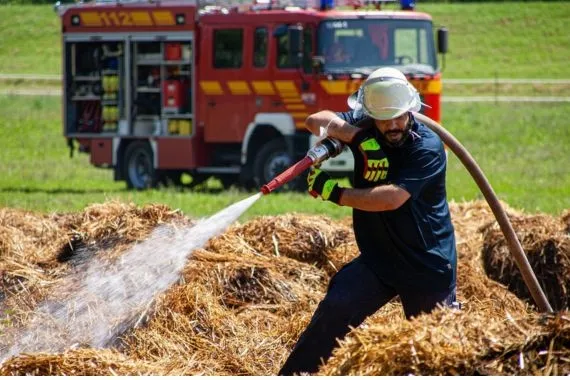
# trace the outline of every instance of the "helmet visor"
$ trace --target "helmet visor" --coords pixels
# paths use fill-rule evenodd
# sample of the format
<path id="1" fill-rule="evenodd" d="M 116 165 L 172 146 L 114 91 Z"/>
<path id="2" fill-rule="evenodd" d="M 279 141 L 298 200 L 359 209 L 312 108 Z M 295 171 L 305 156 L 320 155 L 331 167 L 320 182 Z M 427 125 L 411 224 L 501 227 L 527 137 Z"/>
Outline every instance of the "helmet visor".
<path id="1" fill-rule="evenodd" d="M 419 94 L 415 88 L 405 80 L 398 78 L 375 78 L 371 81 L 366 81 L 359 90 L 349 96 L 347 103 L 352 110 L 355 118 L 365 115 L 378 120 L 388 120 L 396 118 L 409 111 L 419 112 L 423 104 L 421 101 Z"/>

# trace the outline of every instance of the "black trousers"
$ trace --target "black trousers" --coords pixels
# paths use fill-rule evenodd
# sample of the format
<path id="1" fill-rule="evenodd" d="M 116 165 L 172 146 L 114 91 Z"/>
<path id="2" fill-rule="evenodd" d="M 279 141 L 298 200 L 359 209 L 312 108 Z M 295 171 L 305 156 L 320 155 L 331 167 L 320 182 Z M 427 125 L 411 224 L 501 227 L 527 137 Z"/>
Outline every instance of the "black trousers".
<path id="1" fill-rule="evenodd" d="M 292 375 L 302 373 L 314 373 L 318 371 L 318 367 L 330 357 L 333 350 L 338 344 L 336 339 L 341 339 L 349 332 L 350 328 L 359 326 L 365 318 L 371 315 L 397 295 L 399 294 L 407 319 L 424 312 L 431 312 L 438 304 L 445 305 L 451 305 L 455 300 L 455 288 L 449 291 L 437 293 L 415 292 L 399 292 L 383 283 L 367 265 L 359 257 L 347 264 L 331 279 L 326 296 L 319 304 L 308 326 L 302 334 L 280 371 L 278 375 Z"/>

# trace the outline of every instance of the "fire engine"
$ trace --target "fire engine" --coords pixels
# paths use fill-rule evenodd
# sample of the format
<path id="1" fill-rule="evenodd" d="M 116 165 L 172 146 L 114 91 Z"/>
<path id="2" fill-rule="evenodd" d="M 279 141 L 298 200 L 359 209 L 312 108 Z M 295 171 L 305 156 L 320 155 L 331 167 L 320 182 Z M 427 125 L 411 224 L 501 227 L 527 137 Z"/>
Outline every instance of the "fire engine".
<path id="1" fill-rule="evenodd" d="M 113 169 L 115 180 L 125 180 L 128 188 L 145 189 L 163 182 L 180 184 L 190 178 L 190 186 L 212 177 L 218 178 L 224 186 L 238 184 L 247 188 L 260 187 L 302 157 L 316 140 L 303 126 L 308 114 L 324 109 L 347 111 L 347 95 L 355 91 L 367 75 L 380 66 L 396 67 L 406 74 L 430 107 L 421 111 L 434 120 L 440 120 L 441 70 L 437 54 L 447 51 L 447 29 L 434 30 L 430 15 L 415 10 L 409 0 L 391 10 L 386 9 L 386 0 L 376 4 L 352 3 L 352 7 L 334 8 L 330 0 L 313 7 L 309 3 L 265 3 L 216 5 L 174 0 L 146 1 L 135 0 L 126 2 L 92 2 L 61 6 L 59 10 L 62 24 L 63 120 L 64 133 L 73 154 L 74 147 L 89 154 L 91 165 Z M 326 162 L 321 167 L 337 178 L 351 175 L 353 162 L 348 151 Z M 303 185 L 291 183 L 292 189 Z"/>

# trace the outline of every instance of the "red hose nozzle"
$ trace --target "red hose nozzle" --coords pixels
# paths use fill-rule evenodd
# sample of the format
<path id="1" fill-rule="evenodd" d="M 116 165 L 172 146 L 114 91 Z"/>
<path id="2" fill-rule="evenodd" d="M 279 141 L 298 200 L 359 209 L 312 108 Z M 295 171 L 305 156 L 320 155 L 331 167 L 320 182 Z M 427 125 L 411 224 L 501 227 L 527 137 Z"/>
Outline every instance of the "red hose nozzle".
<path id="1" fill-rule="evenodd" d="M 341 142 L 335 139 L 328 137 L 317 144 L 309 150 L 305 158 L 302 159 L 269 182 L 261 187 L 261 192 L 266 195 L 277 188 L 285 184 L 302 173 L 312 165 L 320 164 L 322 161 L 340 154 L 344 146 Z"/>
<path id="2" fill-rule="evenodd" d="M 282 186 L 290 181 L 302 173 L 312 165 L 314 160 L 307 156 L 293 165 L 266 184 L 261 187 L 260 191 L 265 195 Z"/>

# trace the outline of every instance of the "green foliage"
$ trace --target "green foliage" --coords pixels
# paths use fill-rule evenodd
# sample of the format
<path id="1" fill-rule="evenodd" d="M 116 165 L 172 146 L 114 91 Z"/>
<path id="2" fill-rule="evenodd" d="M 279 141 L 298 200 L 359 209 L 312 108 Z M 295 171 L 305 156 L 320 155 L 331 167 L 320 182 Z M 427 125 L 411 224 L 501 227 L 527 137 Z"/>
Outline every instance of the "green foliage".
<path id="1" fill-rule="evenodd" d="M 20 97 L 0 96 L 0 139 L 2 146 L 0 153 L 0 206 L 13 207 L 50 212 L 77 211 L 90 204 L 114 199 L 138 204 L 161 203 L 180 209 L 187 215 L 197 217 L 208 216 L 252 194 L 235 190 L 223 191 L 214 182 L 202 192 L 171 189 L 138 192 L 125 190 L 124 182 L 113 182 L 111 171 L 91 166 L 87 155 L 77 154 L 71 159 L 62 133 L 60 100 L 56 97 Z M 444 124 L 466 147 L 479 163 L 500 198 L 512 206 L 533 212 L 538 211 L 557 213 L 570 206 L 570 172 L 566 164 L 570 135 L 567 125 L 567 115 L 570 111 L 570 104 L 522 104 L 462 103 L 458 104 L 444 104 Z M 289 193 L 275 193 L 261 198 L 242 218 L 247 219 L 254 216 L 297 212 L 328 215 L 335 218 L 350 216 L 350 209 L 312 198 L 309 194 Z M 450 153 L 448 176 L 448 194 L 450 199 L 459 201 L 481 198 L 480 192 L 469 175 L 457 159 Z"/>

